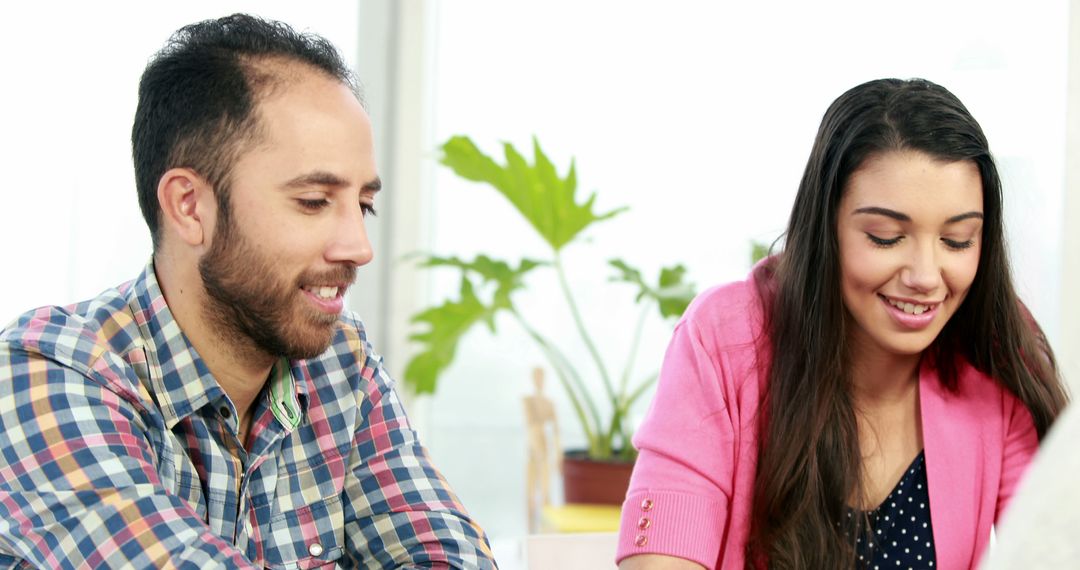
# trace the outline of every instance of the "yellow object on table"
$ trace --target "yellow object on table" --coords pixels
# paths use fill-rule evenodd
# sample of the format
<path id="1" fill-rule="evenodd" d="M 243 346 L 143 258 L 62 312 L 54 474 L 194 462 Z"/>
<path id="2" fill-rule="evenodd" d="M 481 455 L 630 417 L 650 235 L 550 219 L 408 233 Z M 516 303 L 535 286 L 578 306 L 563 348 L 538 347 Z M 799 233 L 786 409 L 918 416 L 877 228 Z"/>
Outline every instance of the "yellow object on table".
<path id="1" fill-rule="evenodd" d="M 541 532 L 558 533 L 578 533 L 613 532 L 618 530 L 620 522 L 621 508 L 615 505 L 587 504 L 568 504 L 564 505 L 547 505 L 542 508 L 541 517 Z"/>

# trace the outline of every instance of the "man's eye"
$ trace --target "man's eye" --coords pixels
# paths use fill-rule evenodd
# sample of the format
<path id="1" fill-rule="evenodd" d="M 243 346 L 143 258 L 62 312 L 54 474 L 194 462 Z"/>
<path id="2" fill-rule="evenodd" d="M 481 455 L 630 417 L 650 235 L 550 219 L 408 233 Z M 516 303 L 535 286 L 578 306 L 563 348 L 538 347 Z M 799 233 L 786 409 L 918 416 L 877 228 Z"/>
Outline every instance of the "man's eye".
<path id="1" fill-rule="evenodd" d="M 325 199 L 316 199 L 312 200 L 308 199 L 297 199 L 298 203 L 304 208 L 310 210 L 317 210 L 321 209 L 330 203 Z"/>

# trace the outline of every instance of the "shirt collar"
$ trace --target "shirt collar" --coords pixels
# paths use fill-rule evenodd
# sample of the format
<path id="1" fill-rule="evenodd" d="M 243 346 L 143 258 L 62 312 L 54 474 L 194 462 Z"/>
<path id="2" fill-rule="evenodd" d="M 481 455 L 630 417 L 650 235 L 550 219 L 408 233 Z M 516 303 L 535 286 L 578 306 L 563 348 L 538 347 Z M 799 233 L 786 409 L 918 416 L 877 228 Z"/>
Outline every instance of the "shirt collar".
<path id="1" fill-rule="evenodd" d="M 209 403 L 213 403 L 227 396 L 174 318 L 161 291 L 152 257 L 128 291 L 128 305 L 144 340 L 147 379 L 153 398 L 164 417 L 165 425 L 170 429 L 183 419 Z M 272 369 L 268 393 L 271 397 L 271 408 L 278 421 L 288 430 L 295 428 L 306 409 L 308 375 L 304 361 L 290 362 L 282 358 Z"/>
<path id="2" fill-rule="evenodd" d="M 294 373 L 287 359 L 281 357 L 270 372 L 268 391 L 271 411 L 276 419 L 287 431 L 291 431 L 299 425 L 302 412 L 303 412 L 298 394 L 303 389 L 306 396 L 306 386 L 304 382 L 296 382 Z"/>
<path id="3" fill-rule="evenodd" d="M 152 257 L 140 275 L 132 284 L 129 294 L 129 307 L 145 341 L 144 348 L 151 391 L 169 430 L 178 422 L 206 404 L 224 396 L 224 392 L 210 373 L 204 362 L 174 319 L 159 287 Z"/>

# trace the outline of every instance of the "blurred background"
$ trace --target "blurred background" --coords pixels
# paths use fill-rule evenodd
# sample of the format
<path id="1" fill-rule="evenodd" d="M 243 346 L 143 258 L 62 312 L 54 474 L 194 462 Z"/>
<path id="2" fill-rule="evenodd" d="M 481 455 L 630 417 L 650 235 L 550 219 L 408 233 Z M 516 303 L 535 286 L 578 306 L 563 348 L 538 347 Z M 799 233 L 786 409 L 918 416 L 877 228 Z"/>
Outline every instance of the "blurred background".
<path id="1" fill-rule="evenodd" d="M 575 158 L 580 198 L 595 190 L 597 212 L 627 206 L 628 212 L 595 225 L 562 261 L 599 353 L 616 364 L 626 360 L 638 312 L 632 305 L 634 289 L 609 283 L 608 258 L 623 257 L 652 278 L 662 266 L 683 263 L 698 290 L 747 275 L 753 241 L 770 243 L 780 236 L 821 116 L 833 98 L 860 82 L 882 77 L 924 77 L 953 90 L 983 125 L 1004 178 L 1008 235 L 1017 287 L 1048 335 L 1072 386 L 1080 384 L 1080 304 L 1072 293 L 1080 283 L 1080 216 L 1076 117 L 1080 106 L 1077 7 L 1066 0 L 1031 2 L 971 0 L 894 3 L 837 0 L 756 2 L 514 1 L 190 1 L 182 3 L 20 2 L 0 6 L 0 59 L 4 73 L 0 98 L 0 238 L 3 249 L 0 322 L 36 305 L 73 303 L 136 276 L 150 254 L 150 241 L 136 204 L 129 142 L 138 78 L 148 58 L 183 24 L 242 11 L 280 20 L 331 39 L 357 71 L 374 124 L 378 160 L 385 187 L 371 231 L 377 260 L 363 270 L 347 302 L 366 320 L 373 343 L 397 377 L 417 348 L 407 337 L 418 330 L 409 316 L 458 292 L 459 279 L 453 272 L 419 271 L 406 255 L 421 252 L 470 257 L 481 252 L 508 260 L 551 255 L 501 195 L 457 177 L 437 162 L 439 145 L 455 134 L 469 135 L 484 151 L 501 159 L 501 142 L 511 142 L 531 156 L 531 137 L 537 137 L 562 174 Z M 525 434 L 521 399 L 531 391 L 530 370 L 545 361 L 514 321 L 499 319 L 495 335 L 484 329 L 468 334 L 433 395 L 404 394 L 412 418 L 436 463 L 498 545 L 525 534 Z M 523 314 L 576 361 L 588 360 L 551 274 L 536 273 L 514 300 Z M 643 371 L 659 367 L 672 323 L 648 321 L 634 359 Z M 566 447 L 582 446 L 584 437 L 561 390 L 552 381 L 549 385 Z M 647 406 L 647 394 L 629 415 L 637 423 Z"/>

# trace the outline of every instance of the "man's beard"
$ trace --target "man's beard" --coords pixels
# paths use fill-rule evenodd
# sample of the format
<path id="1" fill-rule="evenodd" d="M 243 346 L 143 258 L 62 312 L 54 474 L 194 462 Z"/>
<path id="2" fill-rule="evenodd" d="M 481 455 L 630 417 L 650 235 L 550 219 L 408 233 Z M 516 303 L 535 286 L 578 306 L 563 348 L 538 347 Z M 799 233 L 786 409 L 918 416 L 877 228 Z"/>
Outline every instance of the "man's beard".
<path id="1" fill-rule="evenodd" d="M 210 250 L 199 261 L 199 269 L 209 301 L 203 306 L 204 318 L 218 327 L 217 334 L 226 343 L 242 343 L 234 348 L 241 352 L 253 348 L 274 357 L 283 357 L 293 360 L 313 358 L 325 352 L 331 343 L 338 317 L 306 306 L 300 286 L 333 283 L 351 284 L 355 277 L 356 267 L 350 264 L 342 264 L 324 273 L 304 272 L 293 282 L 280 278 L 271 257 L 260 251 L 232 224 L 227 214 L 220 218 Z M 250 339 L 250 343 L 243 342 L 243 337 Z"/>

